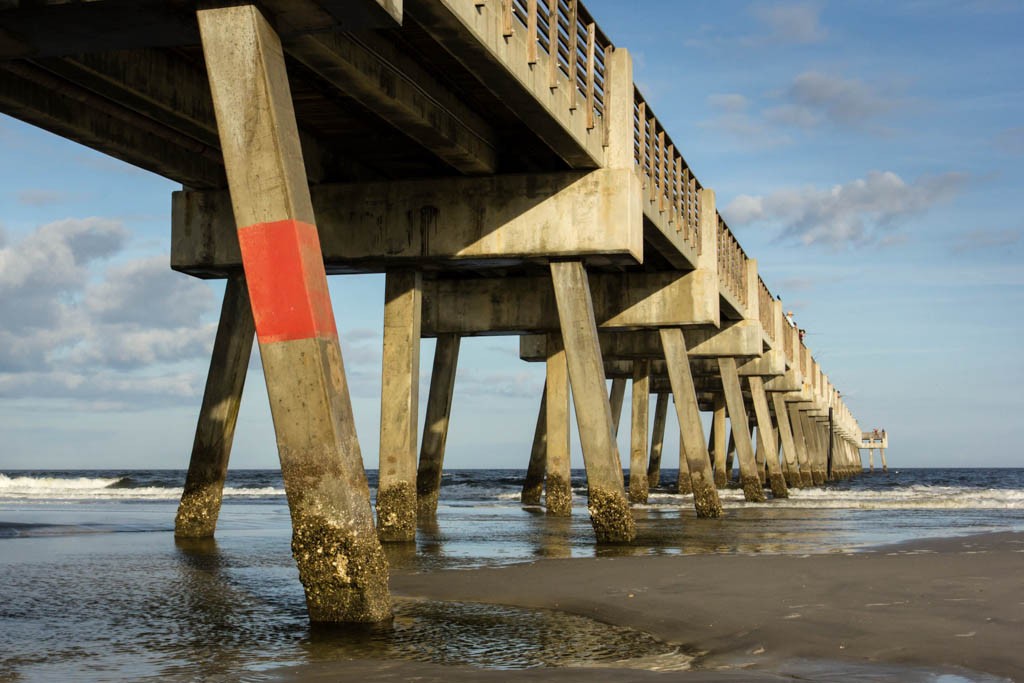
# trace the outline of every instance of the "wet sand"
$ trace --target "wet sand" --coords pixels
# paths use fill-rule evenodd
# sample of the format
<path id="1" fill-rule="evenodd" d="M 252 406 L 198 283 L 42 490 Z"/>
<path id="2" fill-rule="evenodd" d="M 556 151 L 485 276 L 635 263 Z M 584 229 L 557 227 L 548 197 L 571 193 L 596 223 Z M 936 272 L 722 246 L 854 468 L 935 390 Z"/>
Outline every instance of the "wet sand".
<path id="1" fill-rule="evenodd" d="M 934 680 L 937 674 L 953 674 L 948 680 L 1024 680 L 1024 533 L 1000 533 L 949 539 L 931 539 L 846 554 L 803 555 L 717 555 L 552 559 L 508 567 L 423 573 L 393 572 L 392 589 L 397 596 L 420 599 L 471 601 L 557 610 L 643 631 L 698 655 L 693 671 L 668 673 L 618 669 L 539 669 L 499 671 L 394 661 L 362 660 L 307 665 L 273 672 L 279 680 L 456 681 L 542 680 L 581 681 L 683 680 L 687 681 L 794 680 Z"/>

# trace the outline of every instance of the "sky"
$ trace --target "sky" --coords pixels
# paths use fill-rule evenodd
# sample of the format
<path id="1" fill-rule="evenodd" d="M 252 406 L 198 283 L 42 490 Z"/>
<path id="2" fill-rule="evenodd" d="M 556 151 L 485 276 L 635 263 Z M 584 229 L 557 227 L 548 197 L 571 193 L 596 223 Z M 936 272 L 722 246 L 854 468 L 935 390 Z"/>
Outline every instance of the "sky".
<path id="1" fill-rule="evenodd" d="M 635 80 L 703 185 L 715 189 L 719 208 L 768 285 L 807 331 L 806 342 L 863 427 L 887 429 L 890 467 L 1024 466 L 1019 428 L 1023 412 L 1024 217 L 1018 207 L 1024 184 L 1024 3 L 998 0 L 909 0 L 902 2 L 714 2 L 587 0 L 587 7 L 612 41 L 633 54 Z M 170 182 L 0 114 L 0 369 L 0 469 L 186 468 L 224 286 L 169 271 Z M 453 467 L 526 467 L 543 380 L 543 365 L 520 362 L 516 338 L 490 337 L 463 340 L 445 465 Z M 330 284 L 365 465 L 377 467 L 383 276 L 333 276 Z M 232 453 L 232 468 L 276 467 L 277 453 L 258 353 L 254 351 Z M 424 339 L 421 360 L 421 421 L 434 344 Z M 678 429 L 671 415 L 664 455 L 667 468 L 678 454 Z M 620 430 L 620 454 L 628 464 L 628 429 Z M 575 433 L 573 467 L 583 466 Z"/>

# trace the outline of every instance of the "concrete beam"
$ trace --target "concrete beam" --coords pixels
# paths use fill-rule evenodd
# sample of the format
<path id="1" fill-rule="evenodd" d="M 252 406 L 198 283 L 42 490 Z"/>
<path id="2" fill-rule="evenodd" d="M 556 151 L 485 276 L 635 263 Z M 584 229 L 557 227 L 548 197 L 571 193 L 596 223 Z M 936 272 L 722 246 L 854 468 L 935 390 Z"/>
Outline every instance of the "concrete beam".
<path id="1" fill-rule="evenodd" d="M 759 342 L 757 326 L 751 321 L 741 321 L 720 329 L 701 327 L 688 328 L 684 333 L 689 348 L 688 353 L 691 363 L 695 359 L 711 359 L 719 357 L 749 358 L 757 355 Z M 607 362 L 636 359 L 660 359 L 664 357 L 658 333 L 652 330 L 635 330 L 631 331 L 611 331 L 599 333 L 603 359 Z M 544 336 L 528 334 L 520 336 L 520 358 L 528 362 L 539 362 L 545 359 Z"/>
<path id="2" fill-rule="evenodd" d="M 643 258 L 643 229 L 639 201 L 639 181 L 631 171 L 599 171 L 349 184 L 324 184 L 310 188 L 327 273 L 374 272 L 393 267 L 480 267 L 486 261 L 516 262 L 562 256 L 599 257 L 602 263 L 638 264 Z M 199 277 L 223 277 L 239 269 L 241 262 L 229 198 L 225 192 L 179 192 L 173 193 L 171 268 Z"/>

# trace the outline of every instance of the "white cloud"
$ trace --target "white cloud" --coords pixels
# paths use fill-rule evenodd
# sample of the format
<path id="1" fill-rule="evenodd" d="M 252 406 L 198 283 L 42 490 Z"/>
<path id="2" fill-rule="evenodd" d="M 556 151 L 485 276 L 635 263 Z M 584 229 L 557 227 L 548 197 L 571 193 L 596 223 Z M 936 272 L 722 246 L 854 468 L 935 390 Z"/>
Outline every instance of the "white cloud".
<path id="1" fill-rule="evenodd" d="M 965 179 L 963 175 L 954 173 L 924 178 L 908 183 L 895 173 L 872 171 L 863 178 L 829 188 L 808 187 L 783 189 L 765 196 L 740 195 L 722 210 L 730 223 L 737 226 L 745 224 L 764 224 L 778 228 L 781 237 L 795 239 L 805 244 L 827 244 L 833 246 L 896 243 L 892 233 L 903 219 L 926 211 L 932 207 L 955 196 Z"/>
<path id="2" fill-rule="evenodd" d="M 101 270 L 102 263 L 121 256 L 129 233 L 120 222 L 97 218 L 62 220 L 40 226 L 22 238 L 0 247 L 0 397 L 17 398 L 57 396 L 90 401 L 109 399 L 116 403 L 136 399 L 171 401 L 196 394 L 195 374 L 172 369 L 173 365 L 207 357 L 217 325 L 207 320 L 217 307 L 209 286 L 171 271 L 164 255 L 124 261 Z"/>
<path id="3" fill-rule="evenodd" d="M 739 112 L 747 110 L 749 106 L 749 101 L 745 96 L 735 93 L 720 93 L 708 95 L 708 105 L 713 109 L 726 112 Z"/>
<path id="4" fill-rule="evenodd" d="M 798 75 L 784 92 L 785 104 L 766 111 L 766 118 L 779 123 L 802 127 L 816 126 L 824 121 L 843 126 L 860 126 L 870 119 L 892 108 L 895 102 L 878 94 L 874 88 L 857 79 L 850 79 L 814 71 L 809 71 Z"/>
<path id="5" fill-rule="evenodd" d="M 828 35 L 827 29 L 821 25 L 820 18 L 821 8 L 817 4 L 807 3 L 774 3 L 754 5 L 751 9 L 752 14 L 770 31 L 767 36 L 761 37 L 762 41 L 793 44 L 808 44 L 822 42 Z"/>

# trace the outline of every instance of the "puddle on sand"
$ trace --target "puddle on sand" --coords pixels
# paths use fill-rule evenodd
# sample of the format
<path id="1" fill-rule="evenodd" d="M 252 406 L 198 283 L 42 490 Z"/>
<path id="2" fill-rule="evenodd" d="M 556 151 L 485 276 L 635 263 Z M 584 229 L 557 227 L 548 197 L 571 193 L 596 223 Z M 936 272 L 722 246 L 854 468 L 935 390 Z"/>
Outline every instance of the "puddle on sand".
<path id="1" fill-rule="evenodd" d="M 689 669 L 694 657 L 643 632 L 561 612 L 476 603 L 423 601 L 402 599 L 394 601 L 395 619 L 391 628 L 359 633 L 319 629 L 312 631 L 304 645 L 311 659 L 320 661 L 354 659 L 395 659 L 451 665 L 465 665 L 490 669 L 521 669 L 541 667 L 601 666 L 662 671 L 680 671 Z"/>

